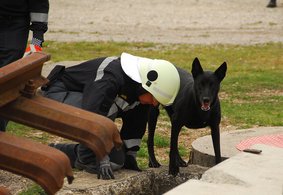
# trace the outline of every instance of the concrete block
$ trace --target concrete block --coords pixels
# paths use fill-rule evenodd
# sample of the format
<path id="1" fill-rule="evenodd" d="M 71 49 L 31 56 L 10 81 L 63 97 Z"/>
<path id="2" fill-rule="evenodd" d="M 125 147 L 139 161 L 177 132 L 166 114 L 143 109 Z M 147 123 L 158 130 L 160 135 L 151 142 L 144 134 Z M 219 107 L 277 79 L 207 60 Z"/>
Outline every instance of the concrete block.
<path id="1" fill-rule="evenodd" d="M 213 193 L 219 195 L 235 194 L 248 195 L 254 194 L 259 195 L 283 195 L 283 149 L 281 148 L 264 145 L 255 145 L 251 148 L 263 150 L 261 154 L 255 154 L 242 152 L 211 168 L 203 174 L 203 175 L 200 181 L 191 180 L 182 184 L 166 193 L 166 195 L 191 194 L 196 195 L 209 194 Z"/>
<path id="2" fill-rule="evenodd" d="M 241 130 L 229 131 L 221 133 L 220 137 L 221 149 L 222 159 L 224 160 L 236 155 L 241 152 L 236 147 L 237 144 L 246 139 L 250 138 L 264 135 L 279 134 L 283 134 L 283 127 L 256 127 L 258 128 L 245 129 Z M 211 167 L 215 165 L 214 151 L 213 149 L 212 140 L 210 135 L 204 136 L 197 139 L 192 143 L 192 149 L 190 161 L 193 164 L 197 164 L 201 166 Z"/>

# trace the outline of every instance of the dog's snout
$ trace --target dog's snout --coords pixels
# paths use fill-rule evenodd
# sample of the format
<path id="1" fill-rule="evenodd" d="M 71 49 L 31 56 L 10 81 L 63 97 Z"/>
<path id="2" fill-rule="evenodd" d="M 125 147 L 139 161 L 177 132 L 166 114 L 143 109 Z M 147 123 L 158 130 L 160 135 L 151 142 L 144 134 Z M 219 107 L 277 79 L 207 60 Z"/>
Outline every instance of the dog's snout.
<path id="1" fill-rule="evenodd" d="M 210 102 L 210 98 L 208 97 L 203 97 L 203 102 L 205 103 L 209 103 Z"/>

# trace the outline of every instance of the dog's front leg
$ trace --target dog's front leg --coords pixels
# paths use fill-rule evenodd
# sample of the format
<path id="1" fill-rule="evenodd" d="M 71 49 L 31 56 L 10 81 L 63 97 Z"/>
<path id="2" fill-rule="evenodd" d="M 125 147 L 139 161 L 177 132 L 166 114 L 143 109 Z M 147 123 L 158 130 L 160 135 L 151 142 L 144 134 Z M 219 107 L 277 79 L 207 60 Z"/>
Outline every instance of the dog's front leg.
<path id="1" fill-rule="evenodd" d="M 148 136 L 147 145 L 149 157 L 149 162 L 148 166 L 151 167 L 157 168 L 161 166 L 157 160 L 155 156 L 154 147 L 154 138 L 156 127 L 157 122 L 158 118 L 160 112 L 158 107 L 154 107 L 152 106 L 149 111 L 148 126 Z"/>
<path id="2" fill-rule="evenodd" d="M 181 128 L 179 128 L 175 126 L 172 124 L 171 131 L 170 149 L 170 153 L 169 158 L 170 156 L 169 163 L 169 174 L 176 176 L 179 172 L 179 166 L 177 164 L 178 146 L 178 139 L 179 133 Z"/>
<path id="3" fill-rule="evenodd" d="M 220 132 L 219 125 L 213 125 L 215 126 L 211 126 L 211 133 L 213 144 L 215 156 L 215 163 L 217 164 L 221 162 L 222 161 L 221 157 L 220 140 Z"/>
<path id="4" fill-rule="evenodd" d="M 179 149 L 178 152 L 178 154 L 176 158 L 177 158 L 176 161 L 177 161 L 177 165 L 180 167 L 187 167 L 188 165 L 182 158 L 179 153 Z"/>

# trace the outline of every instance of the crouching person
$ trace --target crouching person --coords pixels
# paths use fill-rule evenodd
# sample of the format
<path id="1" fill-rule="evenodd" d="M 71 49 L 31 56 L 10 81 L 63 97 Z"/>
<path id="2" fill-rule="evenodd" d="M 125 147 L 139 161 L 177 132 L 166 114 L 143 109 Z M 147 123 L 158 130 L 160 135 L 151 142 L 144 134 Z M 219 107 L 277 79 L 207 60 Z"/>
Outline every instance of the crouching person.
<path id="1" fill-rule="evenodd" d="M 180 84 L 180 80 L 179 75 L 175 66 L 166 60 L 152 59 L 135 56 L 127 53 L 123 53 L 118 57 L 104 57 L 91 60 L 82 63 L 68 68 L 58 65 L 51 71 L 48 77 L 50 81 L 46 86 L 42 87 L 42 94 L 46 97 L 102 115 L 114 120 L 117 118 L 122 118 L 122 124 L 120 134 L 124 144 L 123 150 L 112 149 L 111 153 L 98 162 L 93 152 L 82 144 L 49 144 L 62 151 L 68 155 L 73 167 L 92 173 L 98 174 L 98 178 L 107 179 L 114 179 L 113 171 L 122 168 L 130 169 L 140 171 L 136 159 L 137 152 L 140 148 L 141 141 L 146 129 L 149 107 L 150 105 L 157 106 L 160 104 L 165 105 L 169 105 L 173 103 L 179 90 Z"/>

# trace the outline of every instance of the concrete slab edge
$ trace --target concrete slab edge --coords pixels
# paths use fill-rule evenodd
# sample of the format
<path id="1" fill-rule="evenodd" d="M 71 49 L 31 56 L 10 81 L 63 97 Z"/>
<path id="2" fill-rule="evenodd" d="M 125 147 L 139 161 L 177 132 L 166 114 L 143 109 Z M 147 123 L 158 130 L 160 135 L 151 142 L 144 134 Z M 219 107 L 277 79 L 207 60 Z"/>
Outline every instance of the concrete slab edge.
<path id="1" fill-rule="evenodd" d="M 190 180 L 165 193 L 167 195 L 179 195 L 187 194 L 198 195 L 211 194 L 211 193 L 219 195 L 232 195 L 236 194 L 247 195 L 255 194 L 260 195 L 265 195 L 269 194 L 276 195 L 283 195 L 283 149 L 276 147 L 258 144 L 253 146 L 252 148 L 262 150 L 262 154 L 254 154 L 242 152 L 209 169 L 205 172 L 200 180 Z"/>

